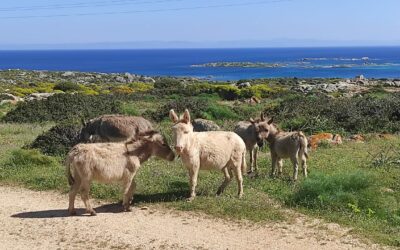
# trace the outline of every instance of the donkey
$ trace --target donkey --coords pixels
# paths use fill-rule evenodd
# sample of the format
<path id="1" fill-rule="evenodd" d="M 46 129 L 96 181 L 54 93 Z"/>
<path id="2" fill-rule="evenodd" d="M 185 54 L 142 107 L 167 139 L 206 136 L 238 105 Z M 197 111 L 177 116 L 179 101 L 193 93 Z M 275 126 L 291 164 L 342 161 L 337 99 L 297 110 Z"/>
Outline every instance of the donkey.
<path id="1" fill-rule="evenodd" d="M 246 145 L 246 147 L 250 155 L 250 169 L 249 173 L 256 172 L 258 172 L 257 159 L 258 151 L 258 147 L 257 142 L 260 141 L 260 143 L 261 147 L 263 143 L 262 140 L 258 140 L 258 135 L 256 129 L 257 124 L 263 123 L 267 123 L 263 113 L 261 113 L 260 118 L 255 120 L 251 118 L 250 119 L 249 121 L 241 121 L 237 123 L 234 129 L 235 134 L 236 133 L 242 138 Z"/>
<path id="2" fill-rule="evenodd" d="M 80 134 L 80 138 L 79 138 L 81 142 L 122 142 L 135 137 L 136 133 L 140 133 L 153 130 L 151 122 L 142 117 L 119 115 L 103 115 L 93 119 L 86 123 L 82 121 L 84 126 L 83 127 Z"/>
<path id="3" fill-rule="evenodd" d="M 296 181 L 298 177 L 298 171 L 299 159 L 300 159 L 303 171 L 304 176 L 307 177 L 307 160 L 308 156 L 307 147 L 307 139 L 305 135 L 301 131 L 295 132 L 286 132 L 282 131 L 273 123 L 273 119 L 269 119 L 267 123 L 255 123 L 256 128 L 258 144 L 262 145 L 263 140 L 266 140 L 269 144 L 271 156 L 272 163 L 271 176 L 276 176 L 277 164 L 278 166 L 278 172 L 279 176 L 282 173 L 283 159 L 288 158 L 292 161 L 293 167 L 293 180 Z"/>
<path id="4" fill-rule="evenodd" d="M 196 195 L 196 188 L 199 170 L 209 170 L 213 169 L 222 171 L 225 177 L 225 179 L 217 191 L 217 195 L 221 195 L 228 184 L 229 184 L 234 174 L 238 184 L 238 194 L 239 198 L 243 196 L 243 179 L 242 174 L 246 173 L 246 162 L 245 158 L 246 150 L 246 146 L 242 139 L 236 134 L 232 132 L 220 131 L 197 132 L 193 132 L 193 127 L 191 123 L 189 111 L 186 109 L 180 120 L 174 110 L 170 110 L 170 119 L 174 122 L 173 131 L 175 150 L 182 159 L 183 163 L 189 172 L 190 182 L 190 195 L 187 201 L 192 201 Z"/>
<path id="5" fill-rule="evenodd" d="M 69 206 L 68 210 L 70 215 L 76 214 L 74 205 L 76 194 L 80 191 L 82 199 L 86 207 L 86 211 L 92 215 L 96 215 L 95 211 L 90 204 L 89 197 L 90 183 L 94 180 L 104 183 L 123 182 L 123 205 L 124 211 L 131 211 L 130 205 L 135 191 L 136 185 L 134 178 L 141 164 L 153 155 L 171 161 L 175 158 L 174 153 L 165 141 L 162 135 L 155 131 L 147 131 L 146 133 L 137 135 L 137 138 L 124 143 L 103 143 L 79 144 L 73 147 L 68 154 L 65 162 L 68 181 L 71 187 L 69 194 Z"/>

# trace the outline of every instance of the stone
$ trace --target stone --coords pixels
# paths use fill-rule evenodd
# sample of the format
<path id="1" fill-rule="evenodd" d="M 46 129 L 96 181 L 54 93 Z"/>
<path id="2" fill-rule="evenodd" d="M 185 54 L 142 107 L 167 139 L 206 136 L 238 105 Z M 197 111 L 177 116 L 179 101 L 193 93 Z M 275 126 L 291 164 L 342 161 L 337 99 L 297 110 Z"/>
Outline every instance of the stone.
<path id="1" fill-rule="evenodd" d="M 75 76 L 75 73 L 71 71 L 66 71 L 68 72 L 65 72 L 61 75 L 64 77 L 71 77 Z"/>
<path id="2" fill-rule="evenodd" d="M 56 93 L 33 93 L 25 97 L 26 102 L 27 101 L 40 100 L 46 99 L 51 96 L 55 94 Z"/>
<path id="3" fill-rule="evenodd" d="M 214 122 L 209 120 L 198 118 L 200 119 L 195 119 L 192 123 L 193 127 L 195 132 L 214 131 L 216 131 L 221 130 L 219 126 Z"/>

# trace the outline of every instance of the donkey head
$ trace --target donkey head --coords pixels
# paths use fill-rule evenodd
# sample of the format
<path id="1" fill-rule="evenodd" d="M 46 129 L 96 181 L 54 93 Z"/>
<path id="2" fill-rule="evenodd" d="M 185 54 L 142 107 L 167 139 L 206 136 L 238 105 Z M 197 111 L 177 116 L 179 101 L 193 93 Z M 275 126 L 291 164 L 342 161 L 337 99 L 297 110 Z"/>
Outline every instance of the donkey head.
<path id="1" fill-rule="evenodd" d="M 268 140 L 267 139 L 270 135 L 271 130 L 274 131 L 274 128 L 272 124 L 273 122 L 273 118 L 266 120 L 264 115 L 265 114 L 261 113 L 260 118 L 255 120 L 251 118 L 250 117 L 250 122 L 251 122 L 255 129 L 257 144 L 260 148 L 261 147 L 264 145 L 264 140 Z"/>
<path id="2" fill-rule="evenodd" d="M 188 109 L 185 109 L 185 111 L 181 117 L 180 119 L 172 108 L 169 114 L 170 118 L 174 123 L 174 124 L 172 128 L 173 132 L 173 140 L 175 145 L 175 149 L 178 154 L 181 154 L 185 148 L 189 145 L 190 140 L 189 140 L 193 132 L 193 127 L 191 123 L 190 116 Z"/>

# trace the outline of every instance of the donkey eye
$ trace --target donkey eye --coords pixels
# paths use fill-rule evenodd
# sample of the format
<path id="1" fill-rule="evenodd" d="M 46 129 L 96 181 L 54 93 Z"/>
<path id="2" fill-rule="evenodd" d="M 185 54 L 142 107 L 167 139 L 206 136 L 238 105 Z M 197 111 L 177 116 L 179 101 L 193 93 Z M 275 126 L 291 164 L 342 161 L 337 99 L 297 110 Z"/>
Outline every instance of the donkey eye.
<path id="1" fill-rule="evenodd" d="M 184 134 L 188 134 L 190 132 L 188 131 L 184 131 Z"/>

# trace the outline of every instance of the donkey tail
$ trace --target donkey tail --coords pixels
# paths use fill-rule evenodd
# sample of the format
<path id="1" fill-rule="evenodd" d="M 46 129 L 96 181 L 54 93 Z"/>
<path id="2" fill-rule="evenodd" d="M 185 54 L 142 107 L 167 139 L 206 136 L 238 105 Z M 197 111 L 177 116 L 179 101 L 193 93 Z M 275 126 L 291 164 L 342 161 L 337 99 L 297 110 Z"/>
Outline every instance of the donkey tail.
<path id="1" fill-rule="evenodd" d="M 68 181 L 69 185 L 72 186 L 75 182 L 75 180 L 72 174 L 71 169 L 72 165 L 73 155 L 71 155 L 71 151 L 67 156 L 64 162 L 64 164 L 66 168 L 66 174 Z"/>
<path id="2" fill-rule="evenodd" d="M 304 133 L 300 131 L 301 132 L 298 132 L 300 144 L 300 152 L 303 152 L 306 158 L 310 157 L 308 155 L 308 142 L 307 138 L 304 134 Z"/>
<path id="3" fill-rule="evenodd" d="M 241 167 L 242 175 L 246 175 L 247 174 L 247 170 L 246 155 L 246 150 L 244 150 L 244 152 L 242 154 L 242 158 Z"/>

